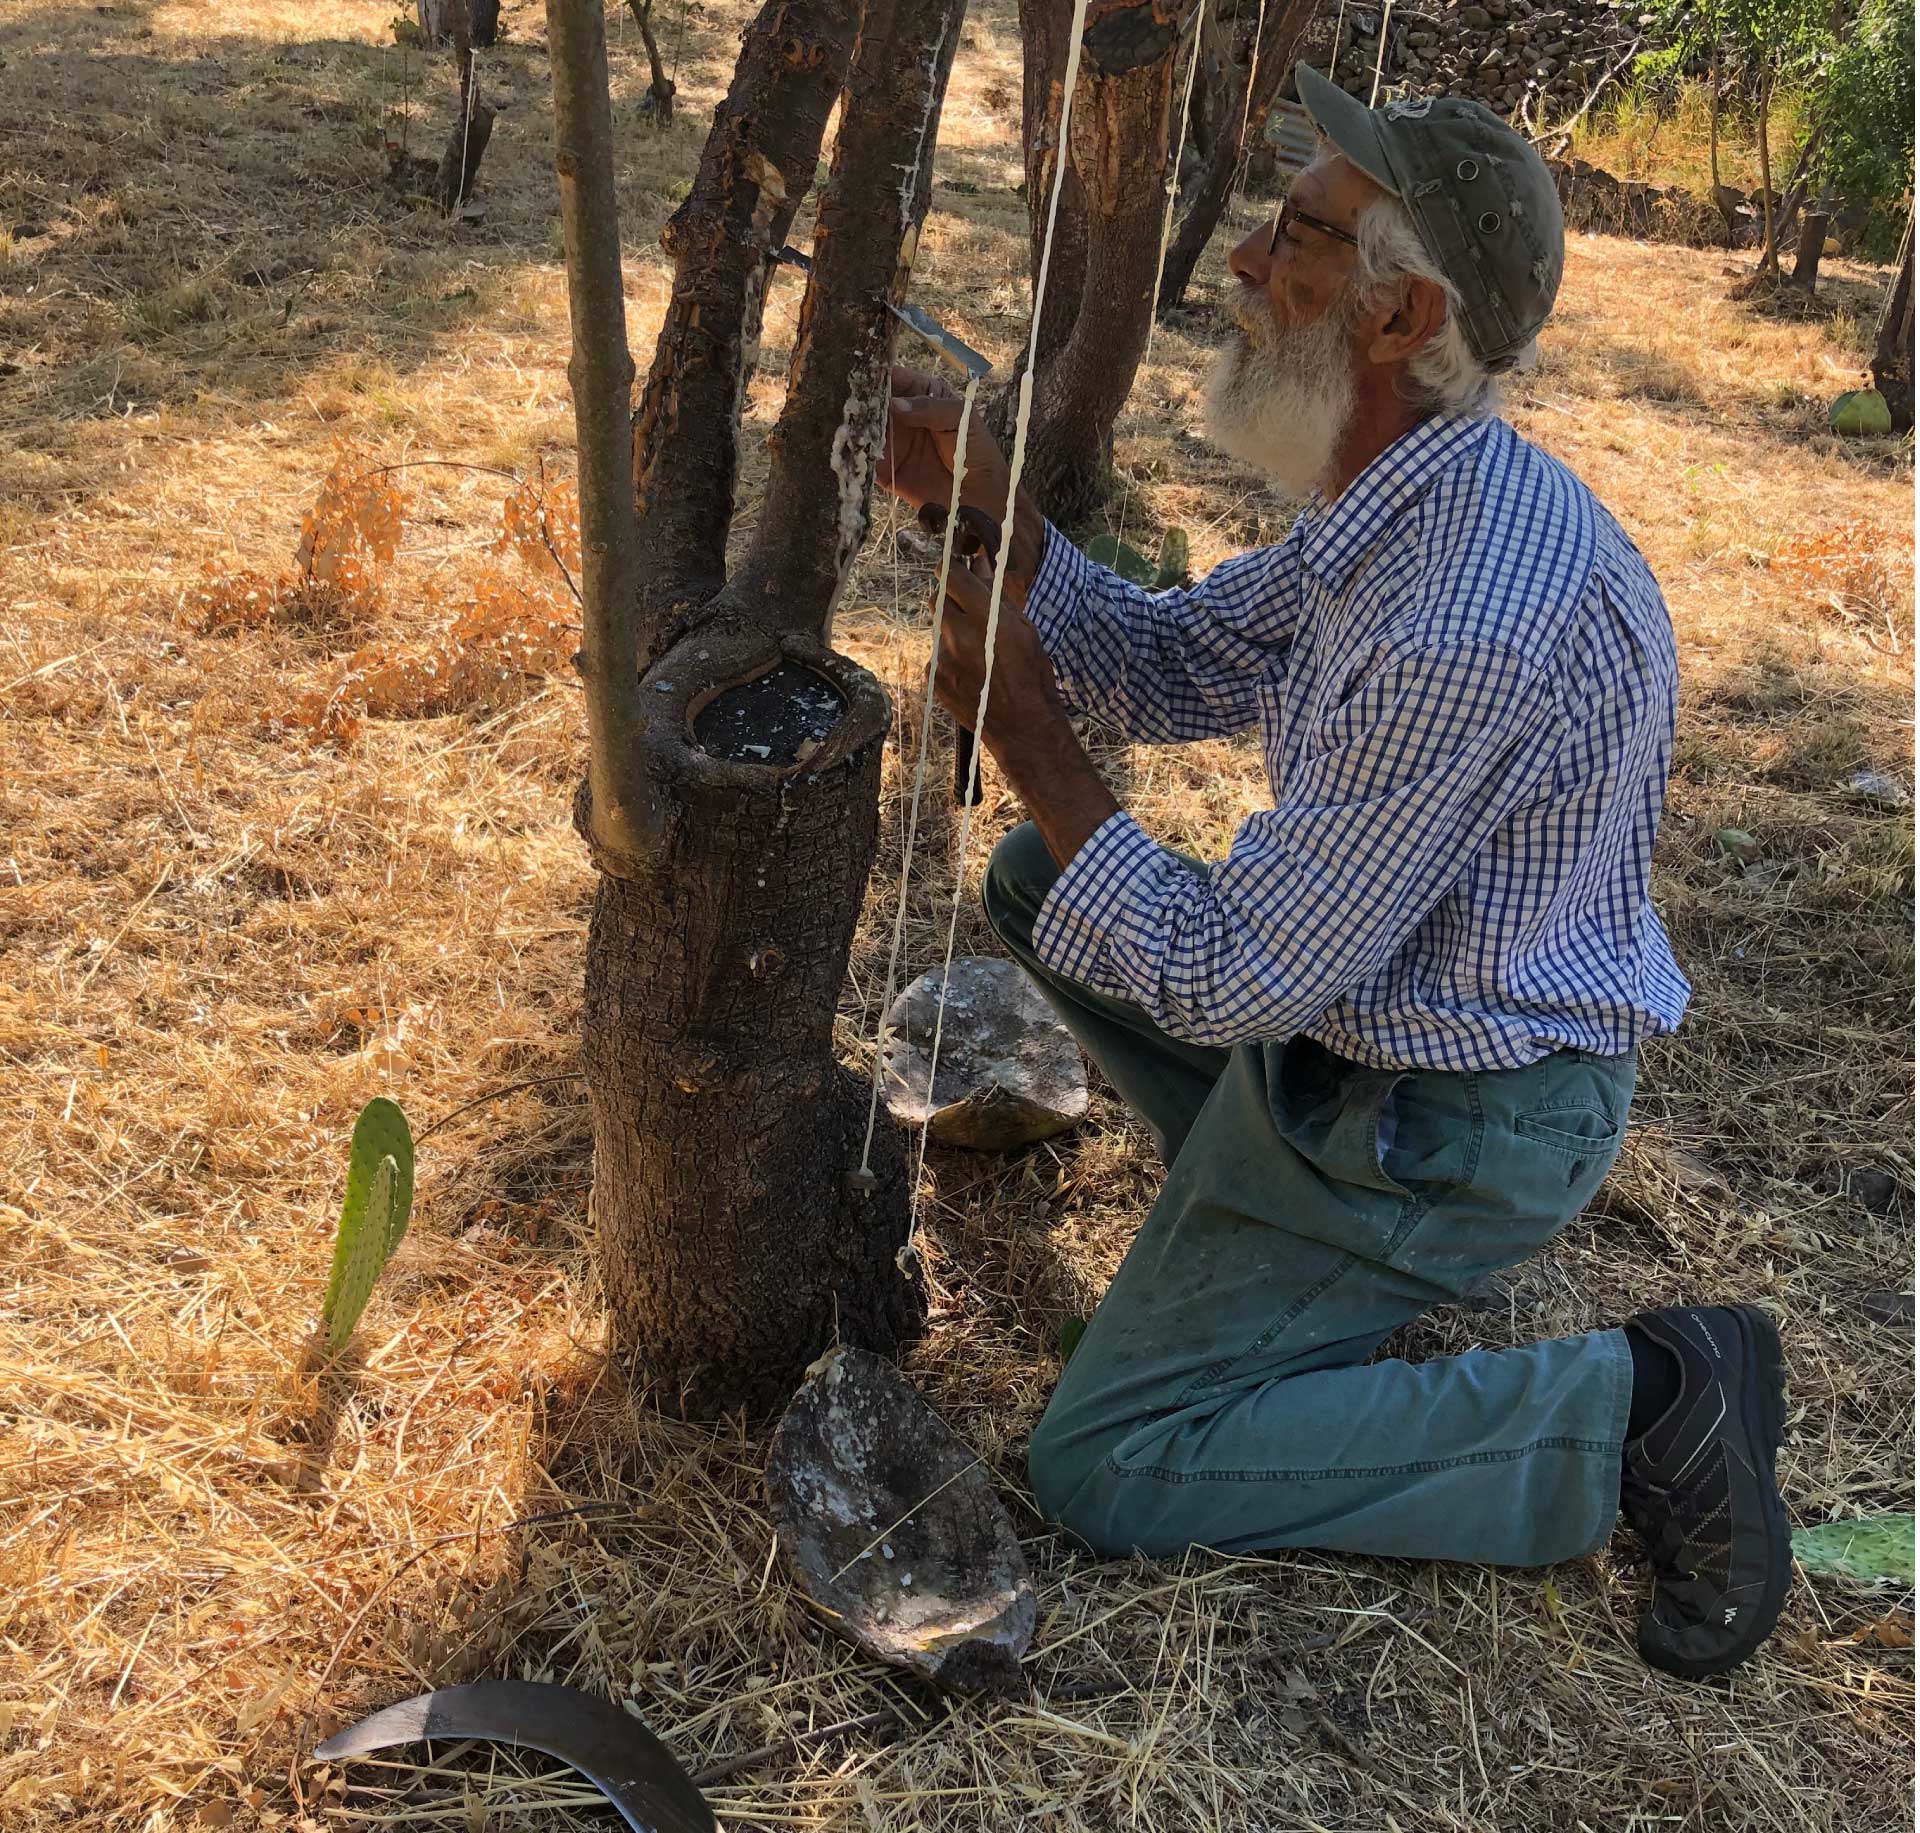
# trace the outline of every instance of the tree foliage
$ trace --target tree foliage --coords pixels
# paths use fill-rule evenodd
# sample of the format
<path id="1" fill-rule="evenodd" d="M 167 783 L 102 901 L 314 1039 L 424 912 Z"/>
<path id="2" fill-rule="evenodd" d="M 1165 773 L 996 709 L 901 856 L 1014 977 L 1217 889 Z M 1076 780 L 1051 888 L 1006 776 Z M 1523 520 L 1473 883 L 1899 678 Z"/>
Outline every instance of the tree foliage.
<path id="1" fill-rule="evenodd" d="M 1656 0 L 1657 30 L 1663 49 L 1640 60 L 1639 73 L 1657 79 L 1710 64 L 1756 105 L 1764 171 L 1768 165 L 1767 129 L 1773 100 L 1786 85 L 1804 93 L 1804 135 L 1783 186 L 1768 171 L 1765 188 L 1786 191 L 1786 210 L 1777 220 L 1769 202 L 1765 266 L 1775 267 L 1775 250 L 1800 202 L 1811 193 L 1831 194 L 1867 213 L 1866 250 L 1883 256 L 1892 250 L 1910 192 L 1914 150 L 1914 13 L 1908 0 Z"/>
<path id="2" fill-rule="evenodd" d="M 1901 201 L 1911 190 L 1915 149 L 1915 12 L 1912 0 L 1863 0 L 1848 38 L 1839 45 L 1826 70 L 1825 83 L 1832 124 L 1816 166 L 1821 182 L 1843 198 L 1870 206 L 1873 210 L 1863 251 L 1883 259 L 1891 256 L 1900 236 Z"/>

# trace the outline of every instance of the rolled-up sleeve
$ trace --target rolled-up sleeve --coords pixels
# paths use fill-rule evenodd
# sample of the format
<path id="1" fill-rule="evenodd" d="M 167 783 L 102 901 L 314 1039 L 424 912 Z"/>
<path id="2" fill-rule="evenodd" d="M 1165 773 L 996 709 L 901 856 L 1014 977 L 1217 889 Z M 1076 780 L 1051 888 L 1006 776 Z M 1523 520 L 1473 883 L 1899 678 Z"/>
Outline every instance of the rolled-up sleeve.
<path id="1" fill-rule="evenodd" d="M 1137 1004 L 1170 1036 L 1211 1047 L 1292 1035 L 1390 960 L 1505 820 L 1550 778 L 1566 723 L 1549 681 L 1537 666 L 1503 645 L 1477 641 L 1385 655 L 1319 723 L 1277 806 L 1245 820 L 1226 859 L 1200 876 L 1123 814 L 1112 815 L 1083 846 L 1054 883 L 1036 922 L 1033 942 L 1043 963 L 1074 981 Z"/>
<path id="2" fill-rule="evenodd" d="M 1029 592 L 1026 613 L 1047 651 L 1069 706 L 1144 742 L 1178 743 L 1231 735 L 1255 723 L 1260 682 L 1285 663 L 1297 627 L 1302 600 L 1298 524 L 1288 540 L 1226 561 L 1193 587 L 1152 593 L 1091 562 L 1049 524 L 1041 563 Z"/>

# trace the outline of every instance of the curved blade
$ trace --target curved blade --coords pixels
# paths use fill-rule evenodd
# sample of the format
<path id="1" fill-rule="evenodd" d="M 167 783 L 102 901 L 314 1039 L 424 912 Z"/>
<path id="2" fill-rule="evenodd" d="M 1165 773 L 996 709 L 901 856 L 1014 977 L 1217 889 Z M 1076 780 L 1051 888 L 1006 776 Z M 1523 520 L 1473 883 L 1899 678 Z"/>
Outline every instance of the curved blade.
<path id="1" fill-rule="evenodd" d="M 427 1738 L 486 1739 L 550 1755 L 580 1772 L 605 1792 L 634 1833 L 717 1833 L 713 1812 L 662 1742 L 636 1719 L 602 1699 L 571 1687 L 509 1680 L 470 1683 L 438 1690 L 381 1710 L 321 1743 L 313 1754 L 322 1761 L 348 1758 Z"/>

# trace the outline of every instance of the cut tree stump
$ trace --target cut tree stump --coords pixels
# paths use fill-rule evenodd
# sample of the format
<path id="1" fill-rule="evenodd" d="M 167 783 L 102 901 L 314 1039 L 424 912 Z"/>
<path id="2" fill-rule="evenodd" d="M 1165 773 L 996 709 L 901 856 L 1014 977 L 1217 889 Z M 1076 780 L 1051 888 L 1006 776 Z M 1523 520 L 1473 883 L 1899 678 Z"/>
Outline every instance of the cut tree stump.
<path id="1" fill-rule="evenodd" d="M 934 1143 L 980 1150 L 1008 1150 L 1065 1132 L 1085 1117 L 1089 1100 L 1086 1073 L 1076 1042 L 1026 975 L 1013 962 L 995 957 L 968 957 L 953 961 L 941 1031 L 937 1069 L 930 1096 L 929 1081 L 942 978 L 937 968 L 920 977 L 901 994 L 887 1015 L 883 1086 L 890 1112 L 909 1127 L 925 1124 Z"/>
<path id="2" fill-rule="evenodd" d="M 1803 215 L 1791 282 L 1811 293 L 1815 290 L 1820 262 L 1825 251 L 1830 219 L 1827 213 L 1815 210 Z"/>
<path id="3" fill-rule="evenodd" d="M 928 1407 L 904 1375 L 884 1359 L 857 1349 L 835 1349 L 816 1363 L 777 1428 L 767 1465 L 767 1489 L 777 1540 L 801 1591 L 838 1633 L 879 1659 L 960 1691 L 1006 1691 L 1021 1685 L 1020 1660 L 1031 1640 L 1037 1610 L 1028 1568 L 1013 1528 L 980 1461 Z"/>

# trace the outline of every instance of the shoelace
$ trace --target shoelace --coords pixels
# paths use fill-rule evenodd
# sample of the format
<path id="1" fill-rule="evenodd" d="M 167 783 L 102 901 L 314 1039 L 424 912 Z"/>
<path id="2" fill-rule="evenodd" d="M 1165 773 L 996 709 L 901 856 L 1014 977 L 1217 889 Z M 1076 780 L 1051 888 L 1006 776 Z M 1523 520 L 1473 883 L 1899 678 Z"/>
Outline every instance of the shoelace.
<path id="1" fill-rule="evenodd" d="M 1691 1527 L 1682 1523 L 1686 1516 L 1697 1526 L 1701 1511 L 1694 1503 L 1697 1492 L 1680 1492 L 1632 1470 L 1623 1471 L 1622 1492 L 1624 1510 L 1647 1541 L 1649 1561 L 1656 1573 L 1665 1578 L 1697 1582 L 1702 1578 L 1697 1561 L 1681 1563 L 1690 1550 Z M 1661 1504 L 1664 1514 L 1655 1533 L 1645 1534 L 1644 1520 L 1654 1502 Z"/>

